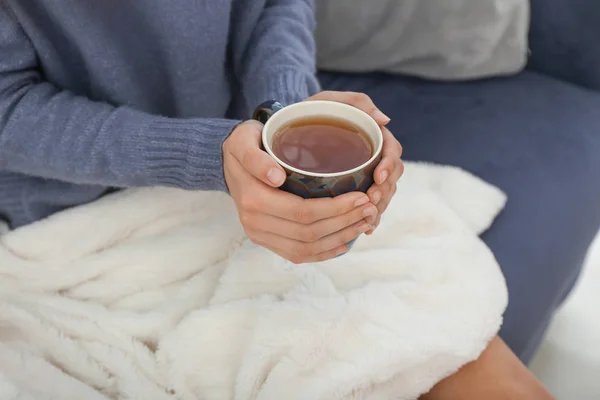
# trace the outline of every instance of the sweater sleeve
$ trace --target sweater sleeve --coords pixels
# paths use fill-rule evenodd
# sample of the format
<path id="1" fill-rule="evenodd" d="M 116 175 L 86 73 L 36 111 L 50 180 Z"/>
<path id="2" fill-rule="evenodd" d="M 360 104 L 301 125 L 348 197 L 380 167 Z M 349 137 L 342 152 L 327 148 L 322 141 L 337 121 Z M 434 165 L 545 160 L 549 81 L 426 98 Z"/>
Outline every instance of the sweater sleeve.
<path id="1" fill-rule="evenodd" d="M 16 20 L 0 1 L 0 170 L 75 183 L 119 187 L 146 186 L 167 186 L 203 190 L 226 190 L 223 174 L 222 143 L 239 121 L 220 119 L 174 119 L 152 115 L 126 107 L 119 107 L 91 100 L 60 89 L 45 81 L 41 75 L 35 51 L 28 38 Z"/>
<path id="2" fill-rule="evenodd" d="M 243 7 L 244 0 L 234 15 L 232 30 L 233 63 L 236 76 L 240 82 L 246 102 L 251 109 L 268 100 L 277 100 L 286 106 L 302 100 L 318 92 L 320 88 L 316 75 L 316 48 L 314 39 L 315 21 L 313 0 L 262 0 L 266 5 L 262 8 L 253 7 L 260 14 L 250 15 L 242 10 L 252 9 L 252 7 Z M 245 0 L 253 3 L 258 0 Z"/>

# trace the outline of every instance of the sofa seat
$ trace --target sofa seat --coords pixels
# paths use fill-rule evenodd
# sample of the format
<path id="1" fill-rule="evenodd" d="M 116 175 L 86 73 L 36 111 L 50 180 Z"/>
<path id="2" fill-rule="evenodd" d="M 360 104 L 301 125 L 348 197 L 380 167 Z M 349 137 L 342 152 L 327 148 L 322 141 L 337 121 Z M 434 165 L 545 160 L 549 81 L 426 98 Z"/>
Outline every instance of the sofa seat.
<path id="1" fill-rule="evenodd" d="M 498 186 L 508 194 L 507 208 L 483 238 L 495 254 L 505 274 L 510 294 L 510 301 L 501 335 L 524 362 L 528 362 L 534 354 L 555 311 L 572 288 L 579 275 L 588 248 L 600 226 L 600 94 L 532 71 L 524 71 L 519 76 L 461 83 L 437 83 L 412 78 L 379 74 L 361 75 L 321 73 L 320 78 L 324 89 L 364 92 L 370 95 L 378 106 L 393 119 L 389 127 L 405 148 L 404 158 L 459 166 Z"/>

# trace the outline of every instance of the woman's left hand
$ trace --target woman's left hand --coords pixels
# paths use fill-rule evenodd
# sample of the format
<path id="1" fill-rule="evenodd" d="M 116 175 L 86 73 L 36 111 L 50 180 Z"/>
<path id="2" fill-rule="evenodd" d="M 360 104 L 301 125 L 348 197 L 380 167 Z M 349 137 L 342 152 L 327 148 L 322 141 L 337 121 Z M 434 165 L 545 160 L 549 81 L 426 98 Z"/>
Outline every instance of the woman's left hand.
<path id="1" fill-rule="evenodd" d="M 382 160 L 375 170 L 374 175 L 375 184 L 369 189 L 367 193 L 371 201 L 378 209 L 378 214 L 373 224 L 374 229 L 367 232 L 367 234 L 372 234 L 379 224 L 382 215 L 386 210 L 391 200 L 396 192 L 396 186 L 404 171 L 404 166 L 401 160 L 402 150 L 402 146 L 385 126 L 390 122 L 390 118 L 380 111 L 368 95 L 363 93 L 347 92 L 324 91 L 306 100 L 325 100 L 343 103 L 353 106 L 360 109 L 368 114 L 380 125 L 383 135 L 383 140 Z"/>

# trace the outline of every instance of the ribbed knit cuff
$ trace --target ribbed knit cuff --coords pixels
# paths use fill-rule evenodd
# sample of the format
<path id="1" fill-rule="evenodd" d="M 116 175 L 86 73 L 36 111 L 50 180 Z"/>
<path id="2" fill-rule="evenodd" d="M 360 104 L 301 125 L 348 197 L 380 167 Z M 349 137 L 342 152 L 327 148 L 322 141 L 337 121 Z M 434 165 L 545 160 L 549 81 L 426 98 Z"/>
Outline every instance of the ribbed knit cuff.
<path id="1" fill-rule="evenodd" d="M 228 191 L 224 176 L 222 146 L 224 141 L 240 121 L 223 119 L 172 119 L 162 118 L 155 121 L 149 128 L 145 145 L 142 154 L 150 176 L 154 185 L 175 187 L 194 190 L 211 190 Z"/>
<path id="2" fill-rule="evenodd" d="M 314 75 L 305 71 L 300 71 L 290 68 L 288 69 L 274 69 L 261 72 L 259 76 L 255 76 L 249 81 L 244 83 L 244 91 L 245 97 L 250 107 L 255 107 L 264 102 L 270 100 L 276 100 L 286 106 L 299 102 L 319 92 L 320 88 L 318 81 Z"/>

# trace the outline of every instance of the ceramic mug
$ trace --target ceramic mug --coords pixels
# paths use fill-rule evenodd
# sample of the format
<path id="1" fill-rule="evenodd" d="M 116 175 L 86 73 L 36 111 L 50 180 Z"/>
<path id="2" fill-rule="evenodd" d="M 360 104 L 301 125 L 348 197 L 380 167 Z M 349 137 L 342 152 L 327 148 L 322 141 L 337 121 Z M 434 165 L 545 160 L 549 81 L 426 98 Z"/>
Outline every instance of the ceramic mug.
<path id="1" fill-rule="evenodd" d="M 271 101 L 262 104 L 254 112 L 253 118 L 263 123 L 262 142 L 264 149 L 286 172 L 287 178 L 281 189 L 306 199 L 315 198 L 333 197 L 347 193 L 357 191 L 366 192 L 374 183 L 374 171 L 382 157 L 383 137 L 381 129 L 377 123 L 366 113 L 354 107 L 342 103 L 327 101 L 307 101 L 284 107 L 277 102 Z M 345 121 L 359 128 L 368 135 L 373 146 L 373 155 L 368 161 L 350 170 L 333 173 L 318 173 L 306 171 L 296 168 L 280 160 L 273 152 L 272 145 L 275 137 L 284 127 L 297 120 L 315 117 L 331 117 Z M 355 240 L 347 244 L 350 248 Z"/>

